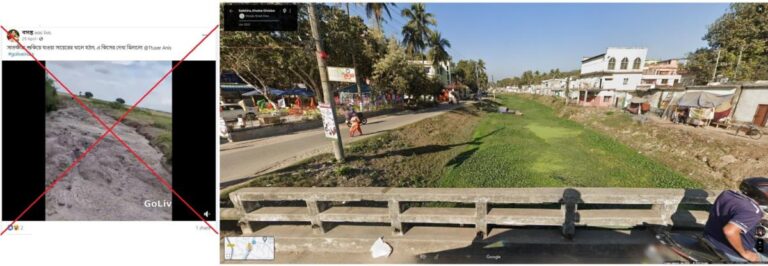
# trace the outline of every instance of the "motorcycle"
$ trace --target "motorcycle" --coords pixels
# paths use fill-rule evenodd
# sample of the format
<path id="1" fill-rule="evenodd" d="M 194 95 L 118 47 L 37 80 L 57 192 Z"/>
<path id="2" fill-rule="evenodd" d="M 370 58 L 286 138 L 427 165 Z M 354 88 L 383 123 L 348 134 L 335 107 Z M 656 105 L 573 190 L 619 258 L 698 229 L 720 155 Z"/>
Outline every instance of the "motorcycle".
<path id="1" fill-rule="evenodd" d="M 361 112 L 355 112 L 355 116 L 359 119 L 362 125 L 366 125 L 367 123 L 367 118 L 365 118 L 363 113 Z M 349 127 L 351 127 L 351 122 L 350 120 L 346 120 L 346 125 Z"/>
<path id="2" fill-rule="evenodd" d="M 672 262 L 677 263 L 730 263 L 726 255 L 721 252 L 707 239 L 702 234 L 680 233 L 671 232 L 667 227 L 659 227 L 654 229 L 654 233 L 657 241 L 656 245 L 650 246 L 646 252 L 646 256 L 655 263 L 668 263 Z M 759 252 L 765 254 L 764 244 L 768 236 L 765 235 L 768 230 L 768 220 L 762 220 L 756 231 L 756 236 L 757 240 L 755 249 Z"/>

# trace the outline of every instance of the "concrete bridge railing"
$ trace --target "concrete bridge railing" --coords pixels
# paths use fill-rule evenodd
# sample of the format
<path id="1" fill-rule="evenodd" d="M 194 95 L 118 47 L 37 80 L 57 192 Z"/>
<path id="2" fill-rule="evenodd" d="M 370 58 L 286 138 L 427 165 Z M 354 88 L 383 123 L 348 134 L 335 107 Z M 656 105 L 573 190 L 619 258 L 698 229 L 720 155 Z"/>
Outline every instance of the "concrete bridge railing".
<path id="1" fill-rule="evenodd" d="M 363 223 L 390 224 L 393 234 L 403 234 L 405 224 L 474 225 L 478 233 L 487 234 L 489 225 L 512 225 L 563 226 L 564 230 L 578 226 L 587 226 L 617 228 L 628 228 L 644 224 L 674 225 L 680 227 L 699 227 L 706 223 L 708 206 L 713 202 L 720 191 L 689 189 L 605 188 L 402 188 L 356 187 L 313 188 L 261 187 L 257 188 L 243 188 L 229 194 L 234 207 L 222 209 L 221 220 L 237 220 L 245 235 L 253 232 L 252 223 L 276 223 L 309 222 L 316 233 L 323 234 L 328 223 Z"/>

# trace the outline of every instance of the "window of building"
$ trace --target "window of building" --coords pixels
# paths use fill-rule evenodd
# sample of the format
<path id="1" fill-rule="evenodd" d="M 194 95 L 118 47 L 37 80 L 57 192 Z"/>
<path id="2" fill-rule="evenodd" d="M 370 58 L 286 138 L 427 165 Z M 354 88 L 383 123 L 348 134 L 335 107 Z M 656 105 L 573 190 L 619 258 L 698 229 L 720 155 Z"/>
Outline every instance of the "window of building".
<path id="1" fill-rule="evenodd" d="M 615 65 L 616 61 L 615 58 L 610 58 L 608 64 L 608 69 L 611 70 L 615 69 Z"/>
<path id="2" fill-rule="evenodd" d="M 629 80 L 628 78 L 624 78 L 623 81 L 623 85 L 627 85 Z"/>
<path id="3" fill-rule="evenodd" d="M 640 69 L 641 60 L 640 58 L 636 58 L 633 63 L 633 69 Z"/>
<path id="4" fill-rule="evenodd" d="M 665 86 L 668 82 L 668 79 L 662 79 L 661 82 L 661 84 L 665 84 Z"/>
<path id="5" fill-rule="evenodd" d="M 604 96 L 603 98 L 603 102 L 610 102 L 611 100 L 611 96 Z"/>
<path id="6" fill-rule="evenodd" d="M 628 65 L 628 58 L 624 57 L 626 58 L 623 58 L 621 62 L 620 69 L 625 70 L 627 69 Z"/>

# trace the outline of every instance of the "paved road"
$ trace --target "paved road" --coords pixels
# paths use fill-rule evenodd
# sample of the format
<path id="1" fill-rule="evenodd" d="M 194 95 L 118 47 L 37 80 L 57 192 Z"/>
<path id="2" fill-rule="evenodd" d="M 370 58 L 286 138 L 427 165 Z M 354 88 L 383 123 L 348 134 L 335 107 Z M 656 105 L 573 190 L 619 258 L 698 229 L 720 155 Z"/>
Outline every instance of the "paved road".
<path id="1" fill-rule="evenodd" d="M 326 139 L 321 128 L 273 137 L 239 142 L 222 144 L 220 155 L 221 186 L 223 187 L 235 184 L 255 175 L 267 173 L 287 166 L 299 160 L 315 155 L 332 151 L 330 139 Z M 404 112 L 388 115 L 369 118 L 367 125 L 363 126 L 364 136 L 352 138 L 342 135 L 343 142 L 347 143 L 361 140 L 379 133 L 419 121 L 426 118 L 433 117 L 458 107 L 458 105 L 441 105 L 437 107 L 416 112 Z M 341 125 L 342 132 L 346 133 L 347 126 Z"/>

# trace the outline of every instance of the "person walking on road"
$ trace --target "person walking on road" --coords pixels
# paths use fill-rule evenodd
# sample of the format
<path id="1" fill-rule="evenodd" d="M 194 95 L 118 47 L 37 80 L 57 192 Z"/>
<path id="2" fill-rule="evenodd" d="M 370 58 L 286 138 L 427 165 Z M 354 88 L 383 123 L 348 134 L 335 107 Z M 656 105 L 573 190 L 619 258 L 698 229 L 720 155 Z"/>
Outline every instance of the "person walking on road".
<path id="1" fill-rule="evenodd" d="M 350 125 L 349 133 L 350 137 L 358 136 L 362 135 L 361 122 L 360 118 L 355 115 L 353 115 L 350 119 L 351 127 Z"/>

